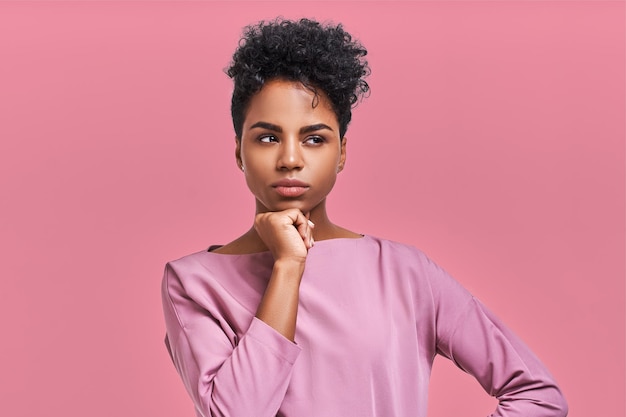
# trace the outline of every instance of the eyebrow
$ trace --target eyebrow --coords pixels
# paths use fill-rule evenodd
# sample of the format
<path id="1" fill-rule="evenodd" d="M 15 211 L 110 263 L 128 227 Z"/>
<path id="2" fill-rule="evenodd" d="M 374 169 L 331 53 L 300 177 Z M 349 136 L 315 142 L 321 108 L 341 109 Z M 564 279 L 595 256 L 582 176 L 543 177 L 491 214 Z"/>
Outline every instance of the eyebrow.
<path id="1" fill-rule="evenodd" d="M 299 133 L 303 134 L 321 130 L 327 130 L 334 131 L 331 127 L 327 125 L 322 123 L 311 125 L 300 128 Z M 261 128 L 280 133 L 284 132 L 281 127 L 277 125 L 261 121 L 259 121 L 251 126 L 250 129 L 257 128 Z"/>
<path id="2" fill-rule="evenodd" d="M 327 130 L 334 131 L 331 127 L 327 125 L 322 123 L 306 126 L 301 128 L 300 131 L 301 134 L 313 132 L 321 130 Z"/>

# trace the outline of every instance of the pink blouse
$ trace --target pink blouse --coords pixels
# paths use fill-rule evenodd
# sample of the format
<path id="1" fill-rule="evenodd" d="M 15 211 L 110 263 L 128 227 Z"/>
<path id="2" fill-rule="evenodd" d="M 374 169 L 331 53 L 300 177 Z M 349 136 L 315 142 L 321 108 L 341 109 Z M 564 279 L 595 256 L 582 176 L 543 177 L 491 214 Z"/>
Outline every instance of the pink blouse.
<path id="1" fill-rule="evenodd" d="M 441 354 L 475 377 L 487 392 L 498 399 L 499 404 L 492 416 L 538 417 L 567 416 L 567 405 L 552 376 L 526 346 L 474 297 L 416 248 L 366 235 L 360 239 L 335 239 L 317 242 L 309 252 L 301 285 L 295 344 L 254 316 L 272 271 L 273 259 L 269 252 L 241 255 L 226 255 L 204 251 L 192 254 L 167 264 L 163 280 L 162 295 L 167 332 L 166 343 L 175 366 L 195 405 L 197 416 L 262 417 L 268 416 L 315 417 L 426 416 L 429 379 L 435 354 Z"/>

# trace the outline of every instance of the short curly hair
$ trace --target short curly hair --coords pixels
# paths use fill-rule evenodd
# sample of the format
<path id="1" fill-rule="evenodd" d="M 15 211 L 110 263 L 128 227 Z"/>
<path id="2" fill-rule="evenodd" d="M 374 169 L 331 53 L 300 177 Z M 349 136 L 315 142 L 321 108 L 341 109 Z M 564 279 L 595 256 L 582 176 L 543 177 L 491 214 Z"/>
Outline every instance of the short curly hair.
<path id="1" fill-rule="evenodd" d="M 244 28 L 243 34 L 230 65 L 226 70 L 227 75 L 234 80 L 234 88 L 231 105 L 231 111 L 236 138 L 241 138 L 245 113 L 252 96 L 258 92 L 266 82 L 275 79 L 282 79 L 300 82 L 315 94 L 312 104 L 314 108 L 319 103 L 318 89 L 324 92 L 329 99 L 338 120 L 340 137 L 343 138 L 352 116 L 351 109 L 360 99 L 369 92 L 369 86 L 363 78 L 371 73 L 368 64 L 364 57 L 368 52 L 362 45 L 343 29 L 342 25 L 323 24 L 307 19 L 292 21 L 279 18 L 269 22 L 262 21 Z"/>

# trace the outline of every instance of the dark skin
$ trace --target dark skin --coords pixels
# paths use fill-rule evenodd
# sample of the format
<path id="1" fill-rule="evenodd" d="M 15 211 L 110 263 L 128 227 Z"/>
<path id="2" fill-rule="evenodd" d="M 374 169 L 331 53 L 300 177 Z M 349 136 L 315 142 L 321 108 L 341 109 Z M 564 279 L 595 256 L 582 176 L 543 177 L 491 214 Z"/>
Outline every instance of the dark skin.
<path id="1" fill-rule="evenodd" d="M 326 96 L 321 94 L 317 107 L 310 106 L 315 95 L 300 83 L 282 80 L 271 80 L 251 100 L 245 117 L 241 138 L 236 138 L 236 160 L 246 177 L 247 186 L 256 198 L 256 213 L 253 226 L 243 235 L 214 252 L 225 254 L 243 254 L 270 251 L 274 259 L 274 268 L 264 295 L 260 303 L 256 316 L 293 342 L 295 335 L 299 290 L 308 252 L 315 241 L 338 238 L 359 238 L 363 236 L 331 223 L 326 208 L 326 197 L 333 188 L 337 174 L 344 168 L 347 138 L 340 138 L 337 118 Z"/>

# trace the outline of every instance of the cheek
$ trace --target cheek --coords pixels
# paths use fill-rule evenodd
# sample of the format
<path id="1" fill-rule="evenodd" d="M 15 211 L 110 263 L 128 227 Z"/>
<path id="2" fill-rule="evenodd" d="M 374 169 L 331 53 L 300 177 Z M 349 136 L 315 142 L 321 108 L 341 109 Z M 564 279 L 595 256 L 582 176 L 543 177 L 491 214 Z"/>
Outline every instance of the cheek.
<path id="1" fill-rule="evenodd" d="M 243 152 L 242 155 L 242 161 L 245 167 L 246 171 L 246 175 L 262 176 L 266 172 L 272 167 L 270 162 L 271 156 L 262 154 L 249 152 L 247 153 Z"/>
<path id="2" fill-rule="evenodd" d="M 244 174 L 246 182 L 251 187 L 261 183 L 263 180 L 262 170 L 261 172 L 255 164 L 251 166 L 246 166 L 245 172 Z"/>
<path id="3" fill-rule="evenodd" d="M 323 177 L 322 179 L 323 183 L 327 185 L 328 187 L 332 187 L 335 183 L 337 177 L 338 165 L 338 160 L 334 155 L 323 161 L 325 162 L 318 167 L 320 173 L 323 173 Z"/>
<path id="4" fill-rule="evenodd" d="M 324 165 L 325 172 L 332 173 L 336 176 L 337 172 L 339 171 L 340 159 L 340 155 L 334 153 L 328 157 L 325 162 L 325 167 Z"/>

